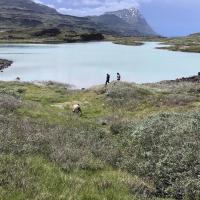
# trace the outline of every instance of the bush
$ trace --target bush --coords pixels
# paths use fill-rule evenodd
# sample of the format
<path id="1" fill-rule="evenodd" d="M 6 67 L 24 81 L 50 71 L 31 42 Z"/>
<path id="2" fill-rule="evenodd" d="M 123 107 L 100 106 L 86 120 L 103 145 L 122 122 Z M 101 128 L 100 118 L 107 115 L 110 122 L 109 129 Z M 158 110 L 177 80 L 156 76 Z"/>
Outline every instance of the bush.
<path id="1" fill-rule="evenodd" d="M 192 196 L 198 196 L 200 192 L 200 188 L 197 180 L 200 173 L 200 114 L 196 111 L 191 113 L 182 114 L 170 113 L 163 113 L 157 114 L 143 120 L 135 129 L 132 134 L 133 136 L 133 141 L 129 150 L 129 156 L 131 153 L 133 157 L 129 158 L 127 169 L 138 175 L 152 180 L 156 186 L 158 195 L 173 197 L 177 199 L 182 199 L 187 197 L 187 199 L 193 199 Z M 192 193 L 191 188 L 196 188 Z"/>
<path id="2" fill-rule="evenodd" d="M 171 95 L 167 95 L 163 100 L 162 104 L 168 106 L 185 106 L 196 101 L 198 101 L 198 98 L 187 94 L 169 94 Z"/>
<path id="3" fill-rule="evenodd" d="M 92 144 L 93 137 L 97 136 L 96 134 L 92 135 L 91 133 L 95 131 L 98 135 L 98 128 L 92 127 L 85 125 L 76 123 L 79 128 L 74 128 L 72 123 L 71 123 L 64 127 L 51 125 L 42 121 L 35 121 L 31 119 L 23 120 L 19 120 L 13 117 L 9 118 L 0 115 L 0 153 L 7 153 L 17 155 L 24 155 L 39 154 L 47 158 L 51 161 L 56 162 L 62 168 L 66 170 L 76 169 L 77 168 L 82 169 L 86 169 L 95 170 L 104 168 L 104 163 L 94 156 L 91 151 L 91 146 L 96 144 Z"/>
<path id="4" fill-rule="evenodd" d="M 0 109 L 1 111 L 12 112 L 18 108 L 20 106 L 21 102 L 19 99 L 9 95 L 5 94 L 0 94 Z"/>
<path id="5" fill-rule="evenodd" d="M 137 107 L 144 103 L 148 102 L 150 97 L 151 97 L 151 92 L 148 90 L 138 86 L 137 85 L 123 82 L 115 82 L 108 86 L 106 99 L 108 104 L 113 108 L 113 111 L 124 108 L 129 111 L 135 110 Z"/>
<path id="6" fill-rule="evenodd" d="M 123 133 L 125 128 L 123 124 L 124 123 L 119 123 L 121 122 L 112 124 L 110 128 L 111 132 L 111 133 L 115 135 L 116 134 L 117 135 L 118 134 L 122 134 Z"/>

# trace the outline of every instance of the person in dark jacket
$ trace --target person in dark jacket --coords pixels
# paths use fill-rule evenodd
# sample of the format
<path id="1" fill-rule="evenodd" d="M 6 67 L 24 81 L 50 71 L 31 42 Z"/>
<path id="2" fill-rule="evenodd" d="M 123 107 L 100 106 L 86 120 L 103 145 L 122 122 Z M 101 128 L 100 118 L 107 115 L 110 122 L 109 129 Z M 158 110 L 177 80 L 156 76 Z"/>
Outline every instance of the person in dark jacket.
<path id="1" fill-rule="evenodd" d="M 110 83 L 110 75 L 108 73 L 106 77 L 106 81 L 105 85 L 108 85 L 106 84 Z"/>
<path id="2" fill-rule="evenodd" d="M 117 81 L 120 81 L 121 80 L 121 76 L 118 72 L 117 74 Z"/>

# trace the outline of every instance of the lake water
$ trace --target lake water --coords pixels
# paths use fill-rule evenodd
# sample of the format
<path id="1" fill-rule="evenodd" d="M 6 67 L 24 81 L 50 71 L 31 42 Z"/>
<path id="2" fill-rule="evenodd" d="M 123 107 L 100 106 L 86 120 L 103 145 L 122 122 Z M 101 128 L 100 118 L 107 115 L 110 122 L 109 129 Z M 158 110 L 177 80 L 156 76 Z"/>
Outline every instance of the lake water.
<path id="1" fill-rule="evenodd" d="M 10 81 L 20 77 L 22 81 L 46 81 L 50 80 L 60 82 L 72 84 L 78 87 L 87 87 L 105 82 L 106 73 L 111 73 L 111 80 L 116 79 L 116 73 L 119 72 L 122 76 L 122 80 L 140 83 L 155 82 L 170 79 L 175 79 L 178 77 L 188 76 L 196 74 L 200 71 L 200 54 L 176 52 L 154 49 L 159 44 L 150 42 L 142 46 L 131 46 L 117 45 L 110 42 L 96 42 L 92 43 L 60 44 L 0 44 L 0 57 L 14 61 L 13 65 L 2 73 L 0 73 L 0 80 Z"/>

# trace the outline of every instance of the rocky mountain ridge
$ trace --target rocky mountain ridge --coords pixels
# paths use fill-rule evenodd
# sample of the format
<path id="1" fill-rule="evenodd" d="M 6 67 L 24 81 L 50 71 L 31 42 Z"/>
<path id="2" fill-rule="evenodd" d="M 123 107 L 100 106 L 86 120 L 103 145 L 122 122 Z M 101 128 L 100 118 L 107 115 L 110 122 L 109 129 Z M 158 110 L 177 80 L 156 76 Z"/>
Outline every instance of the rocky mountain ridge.
<path id="1" fill-rule="evenodd" d="M 13 30 L 25 28 L 66 28 L 70 31 L 78 33 L 100 33 L 109 35 L 128 36 L 148 36 L 155 35 L 155 33 L 147 23 L 146 21 L 137 9 L 132 8 L 114 12 L 105 13 L 104 15 L 91 17 L 79 17 L 67 15 L 62 14 L 57 12 L 57 10 L 41 4 L 36 3 L 31 0 L 0 0 L 0 30 Z"/>

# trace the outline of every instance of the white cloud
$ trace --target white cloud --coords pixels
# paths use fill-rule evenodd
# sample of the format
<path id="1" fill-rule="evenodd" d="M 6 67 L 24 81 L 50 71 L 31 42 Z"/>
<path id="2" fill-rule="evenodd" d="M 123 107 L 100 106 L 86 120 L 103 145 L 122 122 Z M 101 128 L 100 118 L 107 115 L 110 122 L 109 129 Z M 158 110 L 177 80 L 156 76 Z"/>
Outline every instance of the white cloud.
<path id="1" fill-rule="evenodd" d="M 40 4 L 44 4 L 42 1 L 38 0 L 33 0 L 34 2 Z"/>
<path id="2" fill-rule="evenodd" d="M 68 2 L 63 3 L 62 7 L 58 8 L 58 11 L 65 14 L 76 15 L 80 16 L 93 15 L 98 15 L 108 11 L 112 11 L 122 9 L 124 8 L 137 7 L 139 6 L 138 0 L 72 0 L 68 0 Z"/>
<path id="3" fill-rule="evenodd" d="M 139 7 L 140 3 L 143 2 L 149 2 L 154 0 L 32 0 L 34 1 L 41 4 L 45 4 L 53 8 L 55 8 L 60 12 L 65 14 L 81 16 L 94 15 L 99 15 L 104 13 L 105 12 L 109 11 L 113 11 L 126 8 L 135 7 Z M 162 0 L 165 1 L 169 1 L 167 0 Z"/>
<path id="4" fill-rule="evenodd" d="M 54 4 L 47 4 L 48 7 L 52 8 L 56 8 Z"/>

